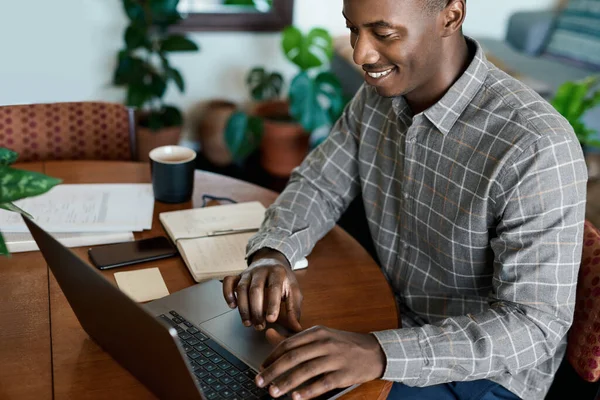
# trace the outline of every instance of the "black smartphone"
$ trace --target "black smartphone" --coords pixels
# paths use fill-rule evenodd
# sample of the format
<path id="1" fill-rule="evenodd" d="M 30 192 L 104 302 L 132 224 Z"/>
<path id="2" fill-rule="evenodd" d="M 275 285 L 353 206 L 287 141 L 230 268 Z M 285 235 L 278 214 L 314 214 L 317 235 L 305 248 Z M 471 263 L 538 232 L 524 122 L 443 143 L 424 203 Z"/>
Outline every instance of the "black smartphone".
<path id="1" fill-rule="evenodd" d="M 173 256 L 177 254 L 177 250 L 168 238 L 163 236 L 156 237 L 129 242 L 117 243 L 95 247 L 88 249 L 88 254 L 92 263 L 98 268 L 102 270 L 130 265 L 143 262 L 161 259 Z"/>

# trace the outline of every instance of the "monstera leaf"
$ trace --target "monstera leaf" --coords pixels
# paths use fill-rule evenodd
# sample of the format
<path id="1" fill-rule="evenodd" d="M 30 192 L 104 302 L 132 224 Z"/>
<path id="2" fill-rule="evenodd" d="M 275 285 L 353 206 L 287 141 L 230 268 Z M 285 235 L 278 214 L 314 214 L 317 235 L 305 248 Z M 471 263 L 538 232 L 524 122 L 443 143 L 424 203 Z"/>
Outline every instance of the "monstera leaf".
<path id="1" fill-rule="evenodd" d="M 283 31 L 282 45 L 285 56 L 303 71 L 313 68 L 320 67 L 330 62 L 333 56 L 333 42 L 331 37 L 326 30 L 319 28 L 312 29 L 306 36 L 296 27 L 290 26 Z"/>
<path id="2" fill-rule="evenodd" d="M 290 110 L 291 114 L 304 128 L 308 132 L 312 132 L 324 126 L 331 126 L 341 113 L 344 101 L 343 100 L 342 90 L 338 80 L 334 75 L 328 72 L 321 72 L 315 79 L 311 79 L 308 73 L 302 72 L 293 79 L 290 88 Z"/>
<path id="3" fill-rule="evenodd" d="M 275 72 L 269 73 L 263 68 L 253 68 L 247 76 L 247 84 L 250 90 L 253 99 L 260 101 L 267 100 L 279 97 L 283 84 L 283 78 L 281 74 Z"/>
<path id="4" fill-rule="evenodd" d="M 263 120 L 254 116 L 249 116 L 242 112 L 234 112 L 228 121 L 225 132 L 225 141 L 233 159 L 237 162 L 241 162 L 253 152 L 259 145 L 263 131 Z"/>

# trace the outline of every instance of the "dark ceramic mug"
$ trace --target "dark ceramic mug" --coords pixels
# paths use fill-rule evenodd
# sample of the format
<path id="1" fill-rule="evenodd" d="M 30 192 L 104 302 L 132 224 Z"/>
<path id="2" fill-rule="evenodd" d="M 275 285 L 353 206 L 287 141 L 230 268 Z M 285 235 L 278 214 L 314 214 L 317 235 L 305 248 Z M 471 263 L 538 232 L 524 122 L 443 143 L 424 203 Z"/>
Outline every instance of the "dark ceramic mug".
<path id="1" fill-rule="evenodd" d="M 193 193 L 195 165 L 196 165 L 196 153 L 194 150 L 180 146 L 164 146 L 153 149 L 149 154 L 153 189 L 155 200 L 166 203 L 182 203 L 190 200 Z"/>

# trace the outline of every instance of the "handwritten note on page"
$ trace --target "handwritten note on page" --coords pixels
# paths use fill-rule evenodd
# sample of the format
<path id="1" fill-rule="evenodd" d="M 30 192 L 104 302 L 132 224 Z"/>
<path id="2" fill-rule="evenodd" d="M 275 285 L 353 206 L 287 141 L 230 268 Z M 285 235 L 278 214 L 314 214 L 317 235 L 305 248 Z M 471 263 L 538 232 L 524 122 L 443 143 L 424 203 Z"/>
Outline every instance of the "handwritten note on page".
<path id="1" fill-rule="evenodd" d="M 42 195 L 17 201 L 16 205 L 31 214 L 39 225 L 46 230 L 53 233 L 76 232 L 96 232 L 141 231 L 145 229 L 151 229 L 154 201 L 152 188 L 150 184 L 85 184 L 73 185 L 65 184 L 57 186 L 48 192 Z M 0 225 L 5 232 L 29 232 L 19 214 L 0 210 Z"/>
<path id="2" fill-rule="evenodd" d="M 228 275 L 237 274 L 243 271 L 247 266 L 245 255 L 246 246 L 250 237 L 255 233 L 239 233 L 234 234 L 194 239 L 180 240 L 178 244 L 181 253 L 192 275 L 197 282 L 212 279 L 220 279 Z"/>

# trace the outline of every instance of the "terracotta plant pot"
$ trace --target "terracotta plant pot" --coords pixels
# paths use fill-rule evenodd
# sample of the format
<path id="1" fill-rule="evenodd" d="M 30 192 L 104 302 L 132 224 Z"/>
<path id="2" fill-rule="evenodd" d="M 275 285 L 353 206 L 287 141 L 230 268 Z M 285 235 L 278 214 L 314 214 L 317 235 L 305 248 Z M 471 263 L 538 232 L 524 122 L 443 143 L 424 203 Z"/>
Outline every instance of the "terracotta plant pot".
<path id="1" fill-rule="evenodd" d="M 214 100 L 207 104 L 199 120 L 197 128 L 197 132 L 203 155 L 213 164 L 219 166 L 225 166 L 231 164 L 232 160 L 232 156 L 226 144 L 224 134 L 227 123 L 230 117 L 237 107 L 234 103 L 223 100 Z"/>
<path id="2" fill-rule="evenodd" d="M 289 177 L 293 169 L 299 165 L 303 161 L 307 154 L 309 149 L 309 136 L 300 124 L 293 121 L 289 115 L 289 107 L 287 102 L 280 101 L 260 103 L 255 110 L 255 114 L 264 118 L 263 136 L 261 141 L 260 152 L 260 162 L 262 167 L 269 173 L 275 176 L 282 177 Z"/>
<path id="3" fill-rule="evenodd" d="M 165 128 L 158 131 L 152 131 L 148 128 L 138 126 L 137 131 L 137 155 L 138 161 L 149 162 L 149 152 L 153 149 L 161 146 L 170 145 L 177 145 L 179 142 L 182 128 L 180 126 Z"/>

